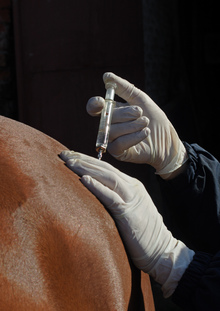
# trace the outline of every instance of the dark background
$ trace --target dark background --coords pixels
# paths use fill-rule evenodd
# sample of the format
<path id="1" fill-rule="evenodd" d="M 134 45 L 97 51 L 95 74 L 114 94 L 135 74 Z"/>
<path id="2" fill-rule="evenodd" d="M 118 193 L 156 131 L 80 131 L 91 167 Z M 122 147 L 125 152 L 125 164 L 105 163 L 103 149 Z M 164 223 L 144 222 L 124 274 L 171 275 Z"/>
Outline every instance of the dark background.
<path id="1" fill-rule="evenodd" d="M 96 157 L 95 144 L 99 120 L 88 116 L 85 109 L 87 100 L 94 95 L 104 95 L 105 91 L 102 76 L 104 72 L 111 71 L 125 78 L 147 92 L 166 113 L 177 130 L 181 139 L 190 143 L 197 142 L 220 159 L 218 118 L 219 114 L 220 30 L 217 1 L 200 2 L 196 1 L 122 0 L 103 1 L 95 0 L 22 0 L 18 1 L 0 0 L 0 114 L 18 120 L 38 129 L 58 140 L 71 149 L 91 155 Z M 108 155 L 104 155 L 105 159 L 129 174 L 138 178 L 146 184 L 159 210 L 163 213 L 163 207 L 155 178 L 148 174 L 152 170 L 144 166 L 117 162 Z M 153 284 L 156 310 L 178 310 L 170 301 L 165 303 L 158 292 L 157 285 Z"/>

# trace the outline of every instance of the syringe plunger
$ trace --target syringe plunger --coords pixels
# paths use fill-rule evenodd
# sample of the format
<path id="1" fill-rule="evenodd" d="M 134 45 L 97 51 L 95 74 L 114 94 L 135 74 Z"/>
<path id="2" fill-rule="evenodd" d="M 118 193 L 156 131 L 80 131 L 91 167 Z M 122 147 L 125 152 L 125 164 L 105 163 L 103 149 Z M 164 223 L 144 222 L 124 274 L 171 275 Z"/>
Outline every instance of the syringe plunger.
<path id="1" fill-rule="evenodd" d="M 111 83 L 109 82 L 105 84 L 106 91 L 105 98 L 106 99 L 111 100 L 115 101 L 114 100 L 116 85 L 115 83 Z"/>

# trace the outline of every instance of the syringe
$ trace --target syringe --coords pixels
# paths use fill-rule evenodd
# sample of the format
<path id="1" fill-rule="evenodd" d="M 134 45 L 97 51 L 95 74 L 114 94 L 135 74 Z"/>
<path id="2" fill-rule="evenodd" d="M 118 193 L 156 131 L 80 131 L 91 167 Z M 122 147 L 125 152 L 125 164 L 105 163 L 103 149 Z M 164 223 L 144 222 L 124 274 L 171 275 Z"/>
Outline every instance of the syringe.
<path id="1" fill-rule="evenodd" d="M 98 159 L 101 160 L 102 156 L 102 154 L 106 152 L 107 147 L 109 138 L 110 127 L 111 125 L 112 115 L 115 104 L 114 98 L 115 92 L 115 90 L 117 86 L 115 83 L 111 82 L 107 82 L 105 85 L 106 90 L 105 99 L 105 104 L 103 109 L 101 113 L 101 115 L 98 133 L 96 143 L 96 150 L 98 153 Z"/>

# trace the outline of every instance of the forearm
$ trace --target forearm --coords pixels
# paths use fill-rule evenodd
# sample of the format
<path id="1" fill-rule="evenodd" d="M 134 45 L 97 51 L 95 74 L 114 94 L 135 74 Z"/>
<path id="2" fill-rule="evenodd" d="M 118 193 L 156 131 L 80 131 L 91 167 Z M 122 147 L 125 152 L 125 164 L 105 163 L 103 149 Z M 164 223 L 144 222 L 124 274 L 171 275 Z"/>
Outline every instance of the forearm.
<path id="1" fill-rule="evenodd" d="M 220 188 L 219 184 L 220 168 L 219 162 L 209 153 L 197 145 L 193 145 L 185 144 L 189 158 L 185 165 L 184 169 L 181 174 L 170 180 L 165 181 L 160 178 L 158 178 L 161 188 L 162 195 L 164 199 L 164 203 L 171 218 L 172 225 L 170 228 L 175 236 L 194 249 L 213 253 L 217 251 L 217 245 L 220 245 L 220 221 L 219 217 L 220 213 Z M 205 230 L 205 228 L 210 228 L 209 230 Z"/>
<path id="2" fill-rule="evenodd" d="M 169 247 L 162 255 L 152 270 L 148 272 L 155 281 L 162 285 L 162 289 L 164 298 L 168 298 L 173 294 L 177 287 L 183 275 L 188 267 L 192 261 L 195 254 L 195 252 L 187 247 L 185 244 L 180 241 L 176 241 L 175 247 L 171 248 Z"/>

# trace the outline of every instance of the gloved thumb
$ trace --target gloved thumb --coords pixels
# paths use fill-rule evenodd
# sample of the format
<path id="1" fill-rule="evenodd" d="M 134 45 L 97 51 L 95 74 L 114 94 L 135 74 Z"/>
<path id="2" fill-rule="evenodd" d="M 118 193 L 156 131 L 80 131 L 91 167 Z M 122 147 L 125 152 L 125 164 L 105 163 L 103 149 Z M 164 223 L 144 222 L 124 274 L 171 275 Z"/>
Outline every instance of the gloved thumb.
<path id="1" fill-rule="evenodd" d="M 86 107 L 86 109 L 89 115 L 94 116 L 98 116 L 101 112 L 104 107 L 105 103 L 104 99 L 101 97 L 99 96 L 95 96 L 97 97 L 93 97 L 88 100 Z"/>

